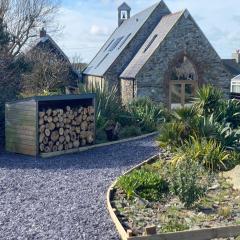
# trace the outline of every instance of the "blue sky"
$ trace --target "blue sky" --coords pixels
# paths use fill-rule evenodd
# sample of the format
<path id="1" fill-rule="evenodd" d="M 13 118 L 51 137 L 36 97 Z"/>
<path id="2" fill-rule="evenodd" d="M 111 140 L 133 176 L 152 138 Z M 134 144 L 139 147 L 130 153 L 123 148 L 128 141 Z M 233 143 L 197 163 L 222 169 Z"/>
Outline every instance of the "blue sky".
<path id="1" fill-rule="evenodd" d="M 57 20 L 63 28 L 62 33 L 56 36 L 56 41 L 64 51 L 70 58 L 81 56 L 84 61 L 89 62 L 95 55 L 113 31 L 117 26 L 117 8 L 124 0 L 62 0 L 62 5 Z M 240 47 L 240 0 L 164 0 L 172 12 L 181 10 L 187 8 L 219 54 L 223 58 L 227 58 L 231 57 L 231 53 Z M 132 8 L 131 16 L 157 2 L 156 0 L 125 0 Z"/>

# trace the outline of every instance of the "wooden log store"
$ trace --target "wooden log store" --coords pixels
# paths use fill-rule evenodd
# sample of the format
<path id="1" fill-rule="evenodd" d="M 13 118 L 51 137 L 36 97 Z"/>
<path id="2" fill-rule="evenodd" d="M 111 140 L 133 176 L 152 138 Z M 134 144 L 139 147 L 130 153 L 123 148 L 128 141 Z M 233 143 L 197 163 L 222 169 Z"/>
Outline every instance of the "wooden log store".
<path id="1" fill-rule="evenodd" d="M 81 148 L 95 143 L 95 94 L 83 94 L 79 95 L 43 96 L 34 97 L 14 102 L 6 103 L 5 110 L 5 119 L 6 151 L 34 156 L 41 155 L 54 156 L 54 153 L 65 153 L 77 151 Z"/>

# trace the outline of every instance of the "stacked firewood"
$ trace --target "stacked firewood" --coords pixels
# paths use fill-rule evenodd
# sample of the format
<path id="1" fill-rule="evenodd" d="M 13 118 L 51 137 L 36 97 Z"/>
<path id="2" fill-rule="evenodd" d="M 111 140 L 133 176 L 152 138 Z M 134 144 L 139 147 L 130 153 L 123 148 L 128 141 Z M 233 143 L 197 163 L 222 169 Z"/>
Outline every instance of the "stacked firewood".
<path id="1" fill-rule="evenodd" d="M 39 146 L 40 152 L 45 153 L 54 152 L 72 149 L 77 148 L 91 144 L 94 142 L 95 120 L 95 112 L 93 106 L 86 107 L 72 108 L 68 106 L 64 109 L 51 109 L 51 108 L 39 112 Z"/>

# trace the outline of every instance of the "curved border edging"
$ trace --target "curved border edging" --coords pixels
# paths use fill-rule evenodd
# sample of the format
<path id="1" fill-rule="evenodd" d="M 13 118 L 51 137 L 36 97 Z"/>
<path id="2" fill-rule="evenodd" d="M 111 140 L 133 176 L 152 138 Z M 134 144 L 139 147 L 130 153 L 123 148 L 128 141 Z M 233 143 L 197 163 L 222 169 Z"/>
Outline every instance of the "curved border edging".
<path id="1" fill-rule="evenodd" d="M 233 225 L 224 227 L 208 228 L 195 230 L 179 231 L 180 232 L 162 233 L 153 235 L 143 236 L 138 236 L 132 237 L 131 235 L 132 231 L 126 232 L 118 218 L 116 214 L 116 209 L 112 208 L 111 202 L 112 194 L 118 180 L 115 180 L 108 189 L 107 194 L 107 207 L 110 214 L 112 220 L 122 240 L 180 240 L 184 239 L 193 240 L 209 240 L 219 238 L 223 238 L 236 237 L 240 236 L 240 225 Z M 159 155 L 154 155 L 154 156 L 137 165 L 124 173 L 122 176 L 128 174 L 146 164 L 148 164 L 156 160 Z"/>
<path id="2" fill-rule="evenodd" d="M 159 133 L 160 132 L 156 131 L 151 133 L 150 133 L 134 137 L 130 138 L 123 139 L 115 141 L 98 144 L 93 145 L 84 147 L 77 148 L 75 149 L 71 149 L 62 151 L 47 153 L 43 153 L 39 155 L 43 158 L 46 158 L 58 156 L 66 154 L 76 153 L 85 151 L 97 148 L 113 145 L 128 142 L 138 140 L 148 137 L 153 136 Z"/>
<path id="3" fill-rule="evenodd" d="M 111 199 L 113 192 L 114 187 L 116 186 L 117 180 L 115 180 L 109 188 L 107 192 L 107 207 L 113 222 L 114 222 L 115 225 L 122 240 L 127 240 L 129 239 L 129 235 L 128 234 L 123 227 L 121 223 L 116 215 L 116 211 L 113 207 L 112 209 L 111 200 Z M 143 162 L 139 164 L 127 171 L 122 175 L 124 175 L 128 174 L 144 165 L 152 162 L 156 160 L 156 158 L 160 155 L 153 155 L 155 156 L 151 157 Z"/>

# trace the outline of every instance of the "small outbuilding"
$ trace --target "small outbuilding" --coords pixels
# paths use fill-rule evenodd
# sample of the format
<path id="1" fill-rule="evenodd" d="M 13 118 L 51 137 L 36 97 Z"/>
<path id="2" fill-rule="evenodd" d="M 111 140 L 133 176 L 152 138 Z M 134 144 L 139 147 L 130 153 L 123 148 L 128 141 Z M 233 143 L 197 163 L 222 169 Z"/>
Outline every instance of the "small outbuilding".
<path id="1" fill-rule="evenodd" d="M 94 144 L 95 140 L 95 94 L 82 94 L 80 95 L 44 96 L 38 96 L 21 100 L 14 102 L 6 103 L 5 110 L 5 118 L 6 150 L 11 152 L 30 155 L 34 156 L 39 155 L 46 157 L 58 155 L 71 152 L 76 152 L 82 147 Z"/>

